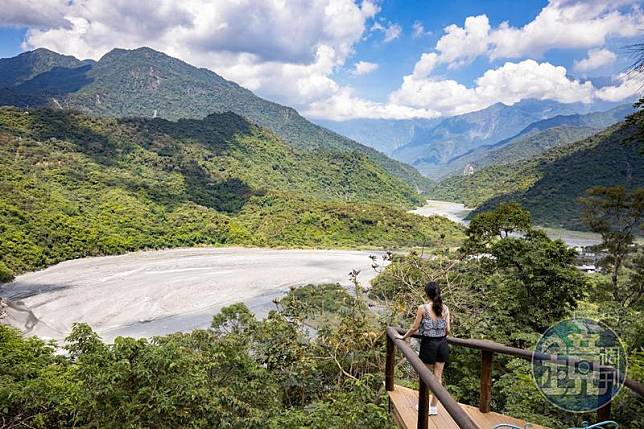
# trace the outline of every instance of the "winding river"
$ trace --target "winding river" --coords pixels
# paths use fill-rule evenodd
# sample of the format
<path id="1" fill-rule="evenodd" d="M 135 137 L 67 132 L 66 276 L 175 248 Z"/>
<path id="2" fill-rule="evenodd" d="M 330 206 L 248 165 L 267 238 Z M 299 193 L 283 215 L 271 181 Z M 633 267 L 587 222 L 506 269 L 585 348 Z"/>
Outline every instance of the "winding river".
<path id="1" fill-rule="evenodd" d="M 445 217 L 455 222 L 466 224 L 469 222 L 465 219 L 470 212 L 475 209 L 465 207 L 463 204 L 445 201 L 433 200 L 427 200 L 426 205 L 411 211 L 411 212 L 419 215 L 428 216 L 436 215 Z M 560 239 L 566 243 L 569 247 L 588 246 L 597 244 L 601 242 L 600 235 L 593 233 L 576 231 L 558 228 L 538 227 L 544 231 L 552 239 Z"/>

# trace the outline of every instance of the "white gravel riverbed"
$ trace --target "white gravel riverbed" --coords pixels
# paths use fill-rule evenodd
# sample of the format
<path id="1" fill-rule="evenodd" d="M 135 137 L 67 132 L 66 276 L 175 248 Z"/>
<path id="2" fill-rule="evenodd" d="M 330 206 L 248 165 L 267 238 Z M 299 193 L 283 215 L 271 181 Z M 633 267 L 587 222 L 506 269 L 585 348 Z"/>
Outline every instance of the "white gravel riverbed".
<path id="1" fill-rule="evenodd" d="M 287 250 L 240 248 L 191 248 L 140 252 L 117 256 L 86 258 L 64 262 L 40 271 L 18 276 L 15 281 L 0 287 L 0 296 L 10 299 L 11 303 L 8 313 L 10 323 L 31 335 L 60 340 L 68 334 L 74 322 L 82 321 L 89 324 L 108 342 L 120 335 L 147 337 L 209 326 L 212 316 L 224 306 L 243 301 L 260 317 L 275 307 L 272 300 L 281 296 L 292 286 L 307 284 L 338 283 L 350 288 L 349 272 L 354 269 L 360 270 L 359 280 L 365 285 L 376 275 L 369 255 L 379 253 L 345 250 Z"/>

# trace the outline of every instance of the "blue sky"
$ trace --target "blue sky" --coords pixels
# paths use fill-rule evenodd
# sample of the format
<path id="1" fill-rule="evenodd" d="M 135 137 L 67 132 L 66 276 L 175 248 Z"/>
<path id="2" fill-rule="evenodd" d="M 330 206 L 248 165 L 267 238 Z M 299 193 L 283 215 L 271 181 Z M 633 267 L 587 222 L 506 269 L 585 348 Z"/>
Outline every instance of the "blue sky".
<path id="1" fill-rule="evenodd" d="M 98 59 L 111 49 L 148 46 L 202 67 L 207 67 L 269 99 L 293 106 L 309 117 L 325 119 L 378 118 L 396 119 L 447 116 L 478 110 L 499 101 L 509 105 L 526 98 L 549 99 L 566 103 L 629 100 L 641 94 L 642 83 L 623 73 L 631 60 L 622 47 L 643 40 L 644 17 L 640 0 L 473 1 L 403 0 L 250 0 L 181 0 L 132 1 L 128 0 L 42 0 L 38 2 L 7 0 L 0 18 L 0 57 L 9 57 L 31 48 L 44 47 L 80 58 Z M 605 77 L 606 86 L 585 82 L 586 77 Z"/>
<path id="2" fill-rule="evenodd" d="M 436 0 L 410 0 L 382 2 L 382 17 L 402 26 L 401 37 L 389 43 L 384 43 L 376 37 L 370 37 L 356 45 L 356 59 L 378 63 L 380 67 L 377 71 L 360 79 L 352 78 L 346 71 L 338 74 L 338 79 L 359 88 L 365 93 L 372 93 L 374 98 L 386 99 L 386 95 L 395 90 L 400 84 L 400 77 L 408 73 L 417 61 L 420 53 L 435 45 L 443 33 L 442 29 L 451 24 L 463 22 L 466 17 L 487 14 L 490 18 L 491 22 L 498 25 L 501 21 L 509 21 L 516 25 L 523 25 L 530 21 L 546 5 L 548 1 L 527 1 L 507 0 L 491 1 L 461 0 L 455 2 Z M 450 72 L 450 77 L 462 82 L 470 83 L 490 65 L 488 61 L 481 60 L 469 67 Z M 419 21 L 428 34 L 421 37 L 413 37 L 413 24 Z"/>

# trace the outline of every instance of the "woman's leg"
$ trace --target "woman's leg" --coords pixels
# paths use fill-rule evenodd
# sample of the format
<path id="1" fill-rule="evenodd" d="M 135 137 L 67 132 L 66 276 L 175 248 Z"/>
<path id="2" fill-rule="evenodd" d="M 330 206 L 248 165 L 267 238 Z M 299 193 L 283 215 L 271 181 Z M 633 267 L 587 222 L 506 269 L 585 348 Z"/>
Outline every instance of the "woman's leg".
<path id="1" fill-rule="evenodd" d="M 433 367 L 433 373 L 440 383 L 442 384 L 442 379 L 443 371 L 445 363 L 443 362 L 436 362 L 434 366 Z M 433 394 L 431 398 L 430 406 L 434 407 L 437 406 L 437 399 Z"/>
<path id="2" fill-rule="evenodd" d="M 434 364 L 426 364 L 427 368 L 432 372 L 434 371 Z M 434 399 L 434 395 L 431 393 L 431 389 L 430 392 L 430 404 L 431 406 L 431 401 L 435 400 Z"/>

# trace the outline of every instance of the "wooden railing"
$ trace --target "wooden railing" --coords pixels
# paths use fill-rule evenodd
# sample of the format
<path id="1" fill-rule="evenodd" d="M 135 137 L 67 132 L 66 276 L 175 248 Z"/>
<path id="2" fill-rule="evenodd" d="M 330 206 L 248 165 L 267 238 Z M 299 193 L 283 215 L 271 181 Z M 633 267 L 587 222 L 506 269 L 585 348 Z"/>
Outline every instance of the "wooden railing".
<path id="1" fill-rule="evenodd" d="M 428 423 L 429 390 L 433 393 L 460 428 L 465 429 L 474 429 L 478 427 L 420 359 L 407 342 L 397 338 L 398 334 L 402 335 L 406 332 L 402 328 L 387 327 L 387 350 L 385 374 L 385 384 L 388 391 L 394 391 L 395 347 L 399 349 L 412 366 L 419 376 L 418 429 L 427 429 Z M 545 353 L 540 353 L 507 346 L 488 340 L 463 339 L 449 336 L 447 339 L 449 344 L 480 350 L 481 354 L 480 395 L 479 410 L 484 413 L 488 413 L 490 409 L 492 385 L 492 368 L 494 354 L 508 355 L 528 360 L 552 361 L 569 366 L 574 366 L 579 361 L 571 358 L 561 359 Z M 624 375 L 612 367 L 597 365 L 595 370 L 610 372 L 628 388 L 639 395 L 644 397 L 644 385 L 634 380 L 624 379 Z M 597 411 L 599 421 L 610 419 L 610 402 Z M 418 338 L 418 334 L 412 336 Z"/>
<path id="2" fill-rule="evenodd" d="M 387 327 L 387 354 L 386 359 L 385 382 L 386 389 L 390 391 L 394 390 L 395 347 L 398 347 L 417 373 L 419 378 L 418 428 L 426 429 L 428 425 L 429 390 L 433 393 L 460 428 L 467 429 L 479 429 L 478 425 L 476 425 L 460 405 L 441 384 L 438 380 L 420 359 L 417 354 L 404 340 L 396 338 L 399 332 L 396 328 Z"/>

